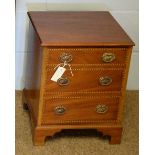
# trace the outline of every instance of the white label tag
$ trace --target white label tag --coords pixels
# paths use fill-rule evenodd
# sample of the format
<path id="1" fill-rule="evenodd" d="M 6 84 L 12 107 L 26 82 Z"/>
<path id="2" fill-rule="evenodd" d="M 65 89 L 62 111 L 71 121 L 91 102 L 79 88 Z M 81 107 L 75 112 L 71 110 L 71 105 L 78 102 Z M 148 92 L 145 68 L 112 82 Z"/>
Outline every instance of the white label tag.
<path id="1" fill-rule="evenodd" d="M 66 68 L 62 67 L 59 66 L 52 77 L 51 76 L 51 80 L 57 82 L 58 79 L 61 78 L 61 77 L 66 70 Z"/>

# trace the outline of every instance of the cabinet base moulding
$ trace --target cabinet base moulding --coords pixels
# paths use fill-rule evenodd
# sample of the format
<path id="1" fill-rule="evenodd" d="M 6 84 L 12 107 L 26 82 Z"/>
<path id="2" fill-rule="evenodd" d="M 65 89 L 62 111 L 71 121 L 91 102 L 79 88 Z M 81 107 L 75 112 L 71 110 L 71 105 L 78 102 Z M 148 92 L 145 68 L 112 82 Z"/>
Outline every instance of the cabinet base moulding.
<path id="1" fill-rule="evenodd" d="M 104 135 L 106 135 L 110 136 L 110 139 L 109 144 L 119 144 L 121 143 L 122 127 L 115 127 L 111 126 L 107 127 L 102 126 L 100 127 L 96 127 L 94 126 L 93 128 L 88 125 L 83 125 L 85 126 L 79 125 L 71 125 L 73 126 L 66 125 L 60 126 L 60 125 L 58 126 L 54 125 L 52 126 L 42 126 L 34 127 L 32 132 L 33 136 L 33 144 L 36 145 L 44 145 L 45 141 L 45 138 L 48 136 L 52 136 L 57 133 L 60 132 L 62 131 L 60 130 L 69 129 L 95 129 L 100 132 Z"/>

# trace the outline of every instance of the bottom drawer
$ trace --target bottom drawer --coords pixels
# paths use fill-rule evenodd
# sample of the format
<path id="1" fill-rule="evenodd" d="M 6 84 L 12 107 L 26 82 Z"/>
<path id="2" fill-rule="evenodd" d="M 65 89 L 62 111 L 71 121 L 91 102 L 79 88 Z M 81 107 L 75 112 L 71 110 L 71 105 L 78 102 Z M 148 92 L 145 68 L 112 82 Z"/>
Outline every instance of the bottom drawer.
<path id="1" fill-rule="evenodd" d="M 79 123 L 104 122 L 108 120 L 116 120 L 117 118 L 118 109 L 119 101 L 119 97 L 114 97 L 116 98 L 110 97 L 98 97 L 96 98 L 92 96 L 88 97 L 86 97 L 80 98 L 76 97 L 68 98 L 62 98 L 48 99 L 44 100 L 44 105 L 42 119 L 42 124 L 60 124 L 75 123 Z"/>

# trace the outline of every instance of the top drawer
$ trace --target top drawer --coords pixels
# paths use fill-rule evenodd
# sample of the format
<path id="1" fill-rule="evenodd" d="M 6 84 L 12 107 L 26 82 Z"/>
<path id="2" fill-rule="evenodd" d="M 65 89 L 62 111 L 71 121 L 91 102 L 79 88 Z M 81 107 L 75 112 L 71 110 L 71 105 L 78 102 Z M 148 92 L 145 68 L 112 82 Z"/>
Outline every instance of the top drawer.
<path id="1" fill-rule="evenodd" d="M 48 48 L 47 59 L 47 64 L 57 64 L 62 63 L 65 61 L 72 64 L 103 64 L 112 65 L 120 64 L 124 65 L 126 60 L 127 50 L 127 48 L 110 48 L 106 47 L 108 48 L 62 48 Z"/>

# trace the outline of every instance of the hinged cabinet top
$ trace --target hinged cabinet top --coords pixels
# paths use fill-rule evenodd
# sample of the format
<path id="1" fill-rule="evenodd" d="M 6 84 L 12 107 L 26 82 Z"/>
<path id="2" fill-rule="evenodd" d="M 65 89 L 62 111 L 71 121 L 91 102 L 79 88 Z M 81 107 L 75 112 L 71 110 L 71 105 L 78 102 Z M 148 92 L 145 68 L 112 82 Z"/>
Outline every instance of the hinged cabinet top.
<path id="1" fill-rule="evenodd" d="M 134 44 L 133 42 L 121 27 L 112 16 L 109 12 L 97 12 L 93 11 L 85 12 L 61 12 L 43 11 L 45 12 L 31 11 L 33 12 L 28 12 L 28 14 L 32 23 L 32 24 L 40 39 L 42 47 L 43 46 L 133 46 Z"/>

